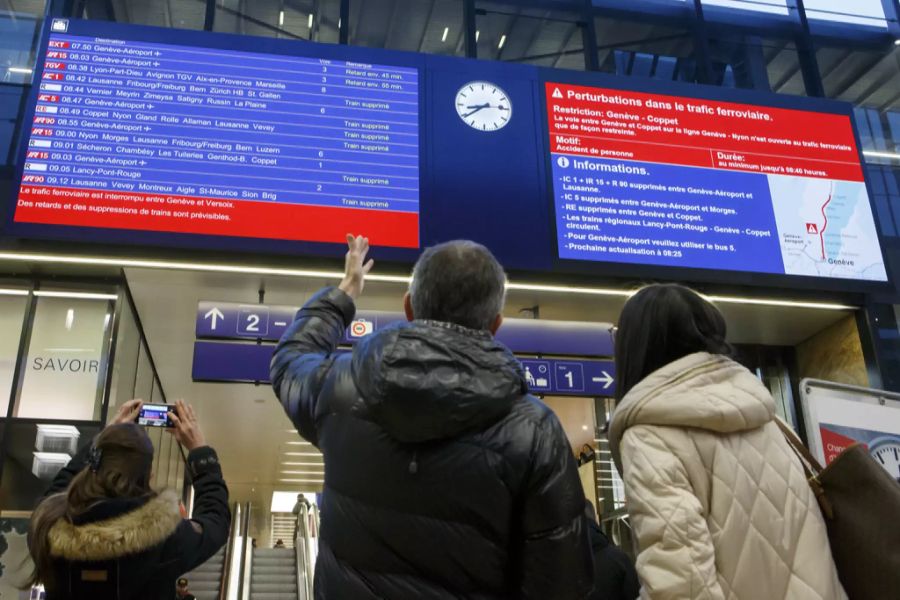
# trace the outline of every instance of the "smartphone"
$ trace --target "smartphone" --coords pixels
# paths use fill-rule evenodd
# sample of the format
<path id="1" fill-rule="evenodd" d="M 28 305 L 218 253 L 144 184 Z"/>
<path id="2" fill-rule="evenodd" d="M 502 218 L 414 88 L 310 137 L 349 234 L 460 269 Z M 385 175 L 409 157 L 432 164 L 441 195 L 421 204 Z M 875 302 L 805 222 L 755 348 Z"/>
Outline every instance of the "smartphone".
<path id="1" fill-rule="evenodd" d="M 142 405 L 136 420 L 137 424 L 149 427 L 156 427 L 173 428 L 174 424 L 171 420 L 168 413 L 175 411 L 174 406 L 165 404 L 148 404 Z"/>

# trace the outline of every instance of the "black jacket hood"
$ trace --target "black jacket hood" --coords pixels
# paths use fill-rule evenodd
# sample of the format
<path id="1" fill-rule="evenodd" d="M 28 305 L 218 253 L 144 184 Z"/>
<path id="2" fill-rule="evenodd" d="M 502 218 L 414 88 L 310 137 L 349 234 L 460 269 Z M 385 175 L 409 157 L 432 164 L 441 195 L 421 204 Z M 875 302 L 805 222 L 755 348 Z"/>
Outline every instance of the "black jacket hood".
<path id="1" fill-rule="evenodd" d="M 478 331 L 451 324 L 432 321 L 415 321 L 411 323 L 396 324 L 366 338 L 355 348 L 352 363 L 353 378 L 375 421 L 394 439 L 407 443 L 439 440 L 455 436 L 465 431 L 481 429 L 507 414 L 515 400 L 527 393 L 526 381 L 520 365 L 510 351 L 485 331 Z"/>

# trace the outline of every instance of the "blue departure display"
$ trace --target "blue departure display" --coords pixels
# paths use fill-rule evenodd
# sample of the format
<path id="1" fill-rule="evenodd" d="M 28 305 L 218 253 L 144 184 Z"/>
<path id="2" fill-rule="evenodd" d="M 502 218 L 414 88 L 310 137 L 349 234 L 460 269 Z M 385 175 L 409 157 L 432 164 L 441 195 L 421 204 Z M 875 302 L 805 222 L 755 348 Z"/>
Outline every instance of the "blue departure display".
<path id="1" fill-rule="evenodd" d="M 416 248 L 419 244 L 419 73 L 414 68 L 54 33 L 50 34 L 14 220 L 22 222 L 340 243 L 347 230 L 365 231 L 375 245 Z"/>

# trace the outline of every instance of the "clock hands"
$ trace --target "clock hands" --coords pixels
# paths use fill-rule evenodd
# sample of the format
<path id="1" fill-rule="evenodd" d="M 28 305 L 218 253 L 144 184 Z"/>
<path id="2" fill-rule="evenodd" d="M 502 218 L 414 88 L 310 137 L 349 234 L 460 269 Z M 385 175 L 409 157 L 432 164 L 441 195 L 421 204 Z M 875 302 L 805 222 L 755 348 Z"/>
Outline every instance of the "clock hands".
<path id="1" fill-rule="evenodd" d="M 467 118 L 472 115 L 484 109 L 492 108 L 492 106 L 489 102 L 481 105 L 470 105 L 465 108 L 471 109 L 475 109 L 470 112 L 462 115 L 463 118 Z M 497 105 L 499 106 L 494 107 L 502 111 L 508 111 L 509 109 L 501 105 Z"/>
<path id="2" fill-rule="evenodd" d="M 490 103 L 486 103 L 481 105 L 471 105 L 466 107 L 469 109 L 475 109 L 470 112 L 461 116 L 464 118 L 466 118 L 478 112 L 483 109 L 490 108 Z"/>

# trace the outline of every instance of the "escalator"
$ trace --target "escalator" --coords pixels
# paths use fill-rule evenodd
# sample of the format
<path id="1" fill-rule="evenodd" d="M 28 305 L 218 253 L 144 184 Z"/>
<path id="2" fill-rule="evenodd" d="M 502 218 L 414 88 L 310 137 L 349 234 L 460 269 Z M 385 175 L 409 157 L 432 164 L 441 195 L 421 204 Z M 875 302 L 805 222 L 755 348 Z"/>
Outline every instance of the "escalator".
<path id="1" fill-rule="evenodd" d="M 223 600 L 313 600 L 313 576 L 318 547 L 319 515 L 316 507 L 302 507 L 298 516 L 293 548 L 253 548 L 249 535 L 252 507 L 248 503 L 235 506 L 233 528 L 225 554 L 221 561 L 224 566 L 224 582 L 219 596 L 197 596 L 198 600 L 204 600 L 208 597 Z"/>
<path id="2" fill-rule="evenodd" d="M 252 566 L 250 582 L 250 600 L 307 600 L 307 595 L 298 595 L 297 561 L 294 549 L 284 548 L 254 548 L 252 552 Z"/>
<path id="3" fill-rule="evenodd" d="M 227 546 L 221 549 L 205 563 L 183 576 L 189 580 L 189 590 L 197 600 L 219 600 L 222 589 L 226 551 Z"/>

